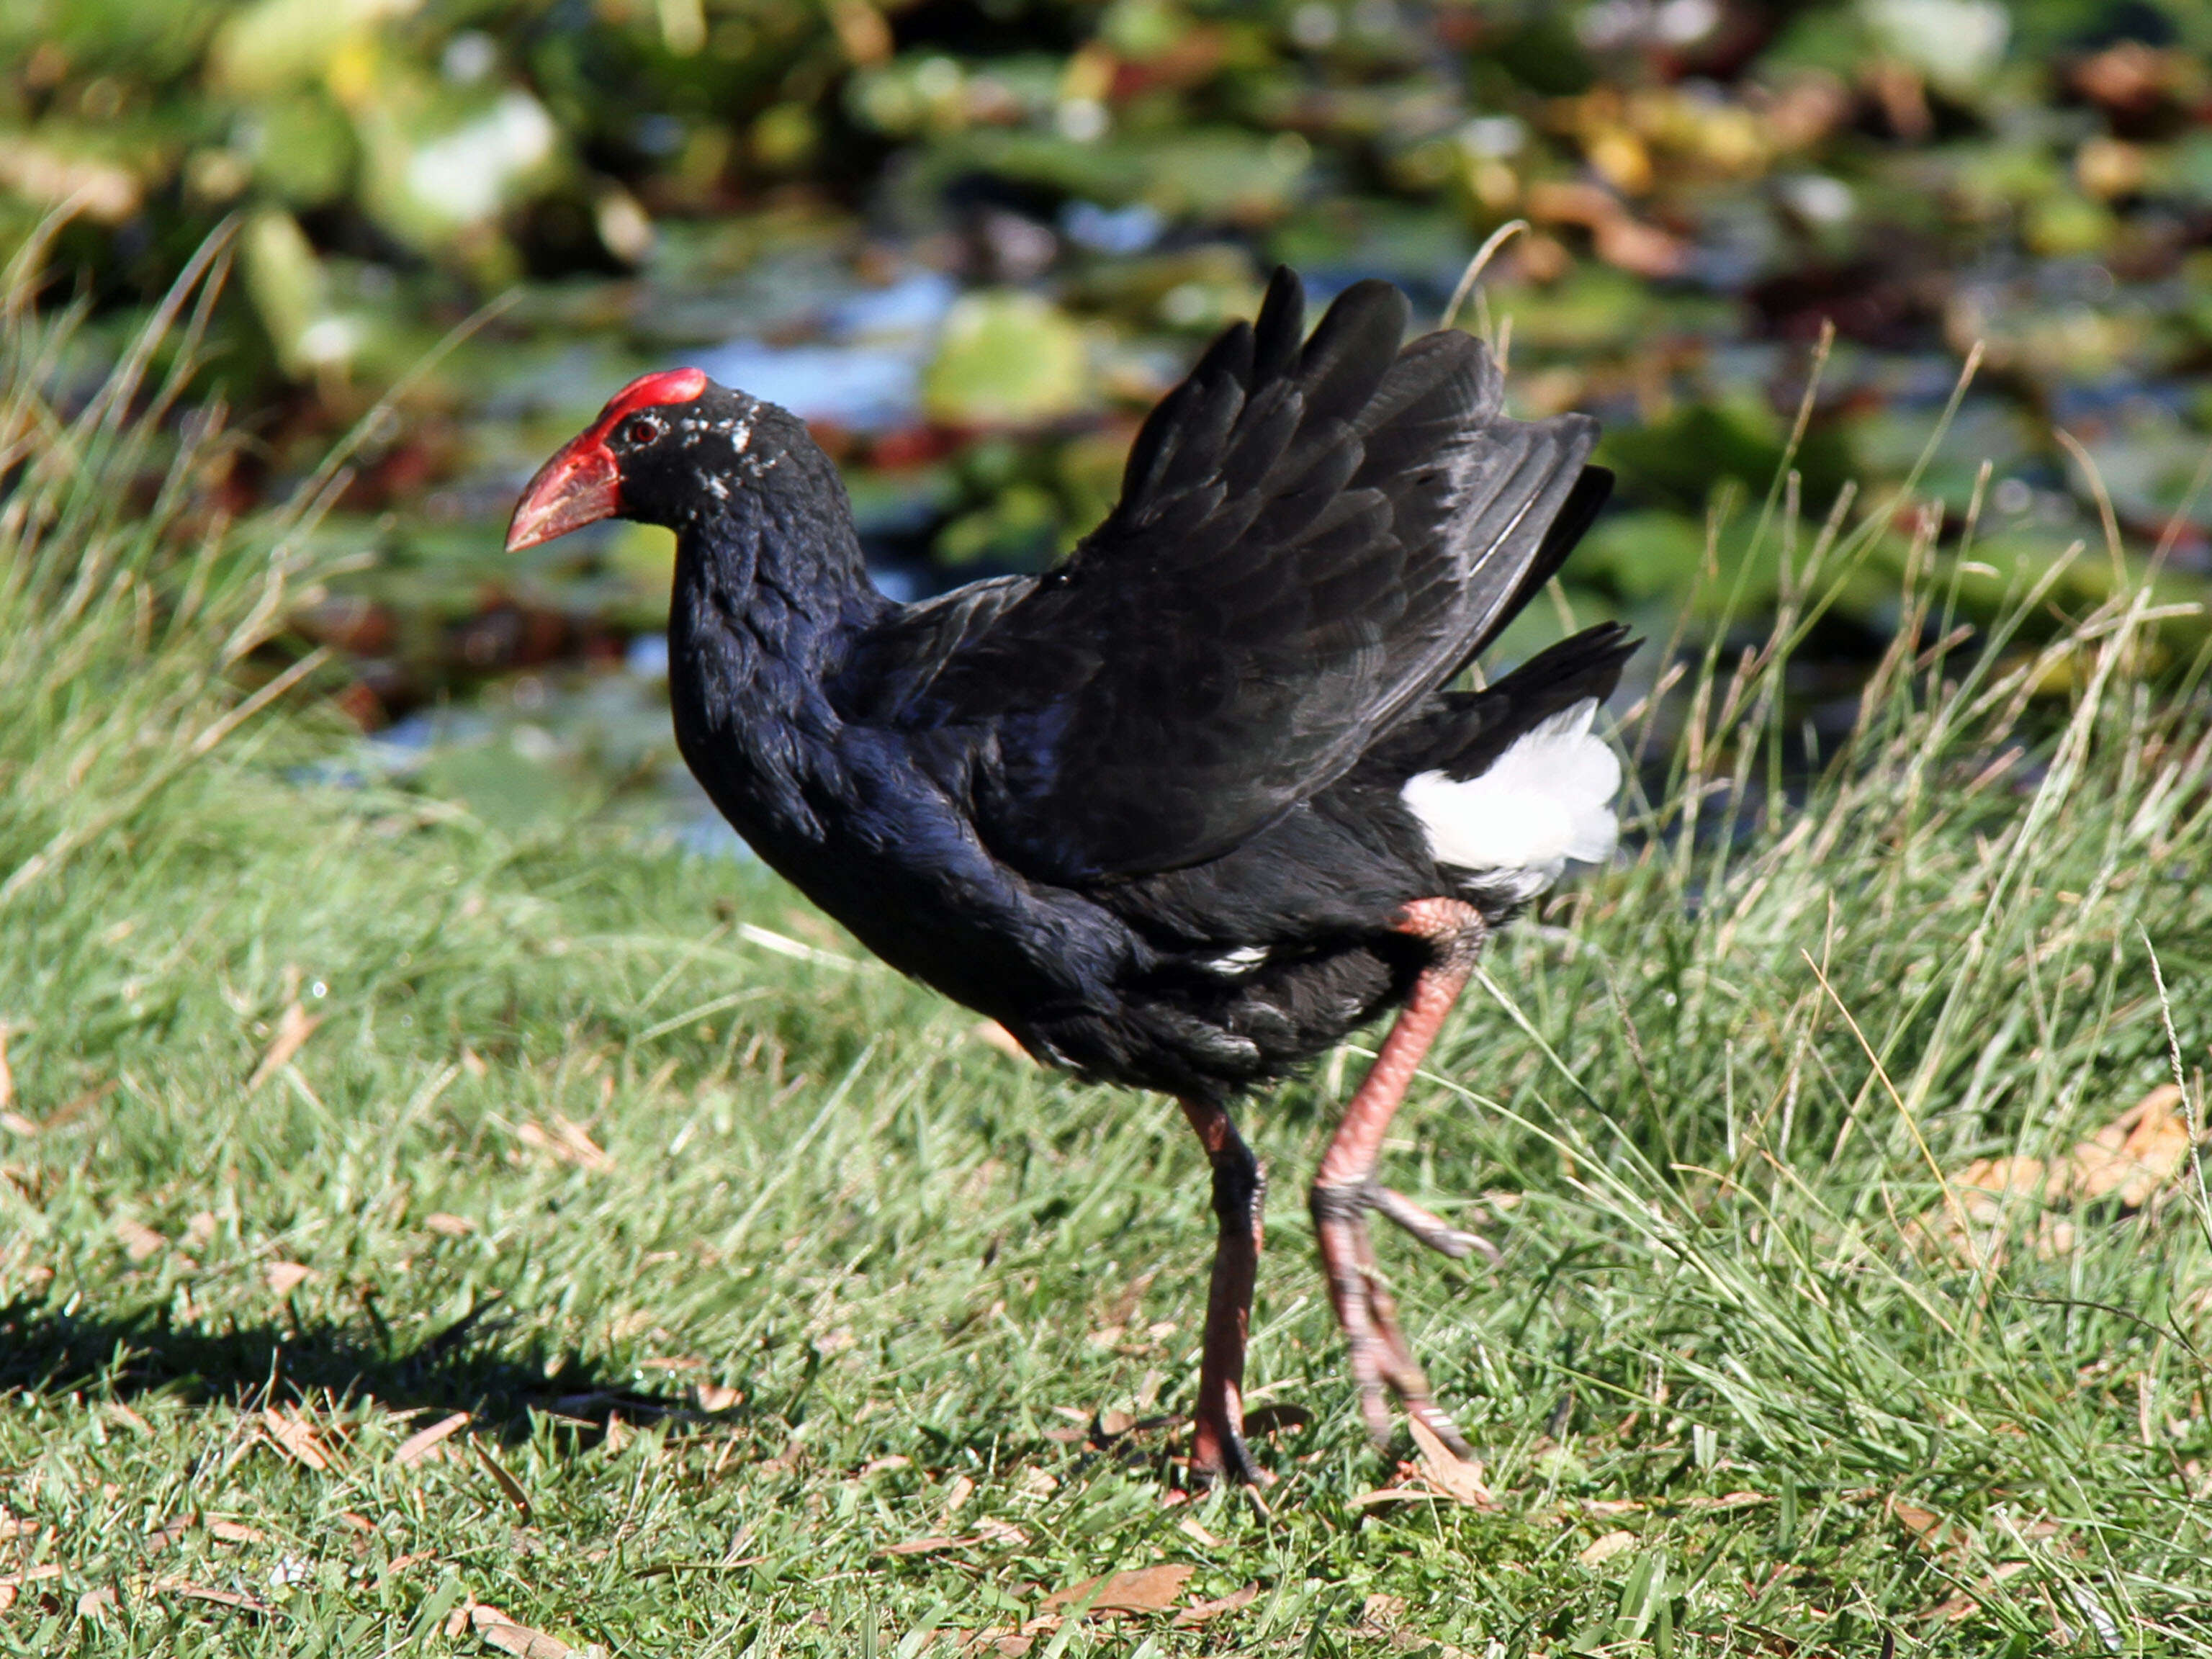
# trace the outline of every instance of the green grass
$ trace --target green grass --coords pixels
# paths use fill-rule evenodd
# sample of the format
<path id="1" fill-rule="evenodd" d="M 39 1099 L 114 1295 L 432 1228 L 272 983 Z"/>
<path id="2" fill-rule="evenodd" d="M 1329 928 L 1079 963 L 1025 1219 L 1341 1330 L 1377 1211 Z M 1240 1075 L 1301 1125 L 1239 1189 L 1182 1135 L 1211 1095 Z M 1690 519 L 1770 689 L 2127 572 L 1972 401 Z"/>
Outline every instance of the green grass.
<path id="1" fill-rule="evenodd" d="M 70 324 L 9 318 L 0 465 L 27 465 L 0 507 L 0 983 L 14 1091 L 0 1148 L 1 1650 L 26 1654 L 317 1656 L 493 1651 L 465 1616 L 479 1601 L 569 1644 L 628 1655 L 920 1655 L 986 1630 L 1042 1659 L 1091 1654 L 1558 1654 L 2211 1652 L 2212 1211 L 2192 1165 L 2135 1213 L 2108 1199 L 2066 1210 L 2068 1249 L 2032 1193 L 1992 1206 L 1938 1178 L 1984 1155 L 2060 1156 L 2178 1073 L 2200 1126 L 2212 950 L 2206 848 L 2212 744 L 2191 676 L 2141 678 L 2151 619 L 2131 592 L 2055 633 L 2034 594 L 2015 608 L 2051 641 L 1883 665 L 1850 744 L 1801 799 L 1769 791 L 1785 649 L 1690 676 L 1691 723 L 1639 853 L 1499 942 L 1399 1122 L 1393 1179 L 1446 1214 L 1486 1212 L 1505 1258 L 1495 1274 L 1382 1245 L 1430 1373 L 1485 1456 L 1495 1507 L 1354 1501 L 1404 1479 L 1364 1440 L 1312 1258 L 1302 1190 L 1358 1058 L 1252 1104 L 1250 1133 L 1274 1173 L 1251 1380 L 1281 1414 L 1267 1518 L 1231 1492 L 1177 1501 L 1170 1426 L 1105 1438 L 1102 1414 L 1164 1415 L 1188 1403 L 1212 1230 L 1203 1163 L 1167 1102 L 1072 1085 L 976 1042 L 969 1016 L 877 967 L 768 878 L 564 824 L 516 837 L 427 798 L 287 781 L 338 738 L 273 698 L 243 709 L 313 505 L 238 527 L 211 520 L 198 487 L 213 435 L 179 446 L 160 501 L 131 496 L 156 436 L 145 417 L 61 421 L 36 390 Z M 1176 1603 L 1256 1592 L 1199 1626 L 1151 1613 L 1034 1623 L 1053 1589 L 1155 1563 L 1191 1567 Z M 1816 544 L 1782 502 L 1770 532 L 1793 545 L 1786 647 L 1834 580 L 1860 578 L 1893 514 Z M 1942 621 L 1948 565 L 1906 552 L 1899 614 Z M 470 1424 L 413 1464 L 394 1456 L 410 1434 L 461 1412 Z M 186 324 L 149 355 L 191 367 Z"/>

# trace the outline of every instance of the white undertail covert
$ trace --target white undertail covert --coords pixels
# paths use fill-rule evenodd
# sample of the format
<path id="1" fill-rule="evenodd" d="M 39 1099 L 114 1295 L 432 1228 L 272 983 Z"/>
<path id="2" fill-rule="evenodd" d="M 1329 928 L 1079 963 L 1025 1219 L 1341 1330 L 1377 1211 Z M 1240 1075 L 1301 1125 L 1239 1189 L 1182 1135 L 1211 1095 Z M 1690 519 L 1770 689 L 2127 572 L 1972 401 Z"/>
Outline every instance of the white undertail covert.
<path id="1" fill-rule="evenodd" d="M 1516 738 L 1489 769 L 1472 779 L 1453 779 L 1440 769 L 1416 775 L 1404 785 L 1401 798 L 1422 824 L 1436 862 L 1471 872 L 1471 884 L 1516 903 L 1534 897 L 1559 880 L 1567 860 L 1600 864 L 1612 857 L 1619 825 L 1613 805 L 1623 776 L 1613 748 L 1591 731 L 1597 702 L 1586 698 L 1547 720 Z"/>

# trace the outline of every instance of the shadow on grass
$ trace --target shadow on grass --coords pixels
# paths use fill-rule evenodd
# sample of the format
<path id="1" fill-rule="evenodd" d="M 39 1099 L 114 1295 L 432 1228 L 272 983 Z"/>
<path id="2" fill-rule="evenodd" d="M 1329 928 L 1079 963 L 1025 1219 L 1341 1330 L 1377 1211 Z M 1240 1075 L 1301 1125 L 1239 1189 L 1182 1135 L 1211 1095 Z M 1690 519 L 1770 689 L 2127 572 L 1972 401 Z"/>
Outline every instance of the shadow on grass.
<path id="1" fill-rule="evenodd" d="M 496 1300 L 480 1304 L 445 1330 L 404 1351 L 373 1321 L 365 1326 L 314 1323 L 295 1328 L 264 1323 L 211 1330 L 173 1326 L 166 1311 L 82 1316 L 27 1297 L 0 1307 L 0 1394 L 60 1395 L 81 1390 L 122 1400 L 159 1393 L 202 1404 L 223 1403 L 250 1409 L 327 1395 L 343 1401 L 370 1399 L 391 1411 L 467 1412 L 483 1430 L 510 1440 L 528 1436 L 533 1415 L 550 1416 L 590 1443 L 604 1433 L 611 1419 L 743 1426 L 758 1414 L 744 1403 L 717 1412 L 699 1411 L 677 1397 L 617 1382 L 572 1351 L 556 1356 L 535 1344 L 511 1347 L 499 1340 L 507 1324 Z"/>

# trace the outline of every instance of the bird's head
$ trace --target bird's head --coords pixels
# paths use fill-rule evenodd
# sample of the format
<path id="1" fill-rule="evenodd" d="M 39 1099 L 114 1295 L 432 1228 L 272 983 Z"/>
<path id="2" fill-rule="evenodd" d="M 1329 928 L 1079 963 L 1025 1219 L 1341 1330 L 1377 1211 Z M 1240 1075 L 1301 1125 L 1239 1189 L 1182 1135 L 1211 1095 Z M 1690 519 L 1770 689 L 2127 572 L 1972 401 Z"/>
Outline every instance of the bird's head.
<path id="1" fill-rule="evenodd" d="M 605 518 L 617 517 L 680 529 L 700 514 L 724 505 L 754 486 L 805 429 L 794 418 L 778 407 L 713 383 L 699 368 L 684 368 L 648 374 L 631 383 L 608 402 L 592 424 L 558 451 L 532 477 L 511 519 L 505 546 L 511 552 L 525 550 Z"/>

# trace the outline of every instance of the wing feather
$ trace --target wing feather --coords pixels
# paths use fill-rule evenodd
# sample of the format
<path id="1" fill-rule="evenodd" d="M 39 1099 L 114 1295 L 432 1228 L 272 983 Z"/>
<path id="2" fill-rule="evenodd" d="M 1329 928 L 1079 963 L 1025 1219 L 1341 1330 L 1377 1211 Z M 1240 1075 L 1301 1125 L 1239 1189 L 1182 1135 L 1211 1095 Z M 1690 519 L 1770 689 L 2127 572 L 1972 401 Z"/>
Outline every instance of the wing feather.
<path id="1" fill-rule="evenodd" d="M 979 830 L 1001 857 L 1037 878 L 1073 884 L 1189 865 L 1220 854 L 1339 776 L 1460 667 L 1532 592 L 1534 570 L 1565 556 L 1550 528 L 1565 515 L 1577 534 L 1595 503 L 1582 479 L 1596 428 L 1579 416 L 1524 424 L 1501 413 L 1501 376 L 1486 349 L 1468 335 L 1439 331 L 1400 348 L 1408 307 L 1389 284 L 1363 282 L 1344 292 L 1307 338 L 1299 282 L 1278 271 L 1255 322 L 1228 328 L 1146 420 L 1132 446 L 1117 507 L 1069 559 L 1046 576 L 900 611 L 863 643 L 845 680 L 854 709 L 915 732 L 969 732 L 971 774 L 963 781 Z"/>

